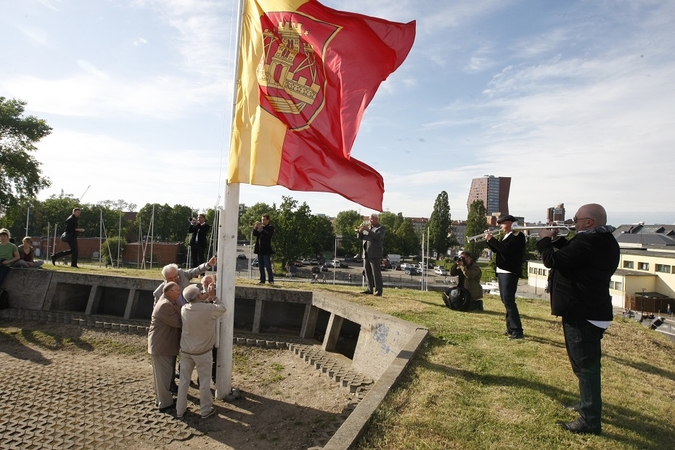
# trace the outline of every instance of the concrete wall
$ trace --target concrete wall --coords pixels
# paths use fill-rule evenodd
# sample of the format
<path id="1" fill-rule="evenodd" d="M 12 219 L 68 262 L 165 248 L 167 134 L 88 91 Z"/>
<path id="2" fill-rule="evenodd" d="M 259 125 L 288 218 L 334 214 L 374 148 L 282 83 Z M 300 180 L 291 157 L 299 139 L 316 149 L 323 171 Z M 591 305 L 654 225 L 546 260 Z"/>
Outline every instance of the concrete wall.
<path id="1" fill-rule="evenodd" d="M 309 339 L 320 339 L 323 351 L 342 353 L 352 360 L 352 369 L 377 381 L 422 327 L 335 297 L 327 293 L 262 287 L 237 286 L 235 290 L 234 330 L 265 334 L 284 334 Z M 9 292 L 10 307 L 31 310 L 75 313 L 94 316 L 104 316 L 128 320 L 150 320 L 153 302 L 152 292 L 161 282 L 157 279 L 131 278 L 46 270 L 12 269 L 1 286 Z"/>

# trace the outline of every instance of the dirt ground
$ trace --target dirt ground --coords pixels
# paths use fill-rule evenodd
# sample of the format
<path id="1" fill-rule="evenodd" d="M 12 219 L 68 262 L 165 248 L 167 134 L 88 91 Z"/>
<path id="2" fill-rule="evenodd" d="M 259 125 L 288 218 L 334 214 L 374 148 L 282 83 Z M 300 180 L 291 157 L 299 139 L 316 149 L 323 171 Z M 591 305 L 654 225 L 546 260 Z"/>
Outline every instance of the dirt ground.
<path id="1" fill-rule="evenodd" d="M 85 399 L 84 404 L 110 405 L 126 396 L 133 397 L 126 403 L 134 403 L 134 413 L 121 418 L 121 422 L 133 423 L 137 430 L 130 447 L 123 440 L 110 448 L 120 448 L 123 443 L 128 447 L 143 450 L 158 449 L 258 449 L 295 450 L 323 446 L 342 423 L 358 400 L 356 396 L 287 349 L 268 349 L 235 345 L 233 352 L 233 387 L 241 391 L 242 397 L 230 403 L 216 399 L 217 416 L 201 420 L 195 372 L 188 397 L 188 412 L 183 422 L 175 418 L 175 410 L 169 415 L 157 413 L 153 403 L 154 395 L 150 359 L 146 352 L 147 336 L 97 331 L 70 325 L 41 322 L 0 320 L 0 367 L 0 379 L 8 398 L 20 403 L 23 398 L 32 398 L 35 387 L 16 381 L 34 378 L 48 384 L 61 376 L 58 387 L 41 386 L 44 398 L 49 398 L 50 393 L 64 393 L 69 376 L 82 378 L 72 397 L 66 396 L 65 403 L 82 391 L 88 396 L 115 397 L 109 398 Z M 176 430 L 172 438 L 163 438 L 142 424 L 156 423 L 165 430 Z M 94 379 L 99 386 L 125 385 L 112 390 L 80 385 Z M 95 427 L 117 427 L 113 413 Z M 80 433 L 93 433 L 91 428 L 81 425 Z M 77 411 L 74 405 L 60 405 L 61 409 Z M 39 404 L 57 404 L 57 398 Z M 117 430 L 112 430 L 110 436 L 123 435 Z M 28 405 L 34 415 L 36 407 Z M 55 414 L 45 414 L 47 420 Z M 27 397 L 20 394 L 27 390 Z M 114 411 L 126 411 L 120 407 Z"/>

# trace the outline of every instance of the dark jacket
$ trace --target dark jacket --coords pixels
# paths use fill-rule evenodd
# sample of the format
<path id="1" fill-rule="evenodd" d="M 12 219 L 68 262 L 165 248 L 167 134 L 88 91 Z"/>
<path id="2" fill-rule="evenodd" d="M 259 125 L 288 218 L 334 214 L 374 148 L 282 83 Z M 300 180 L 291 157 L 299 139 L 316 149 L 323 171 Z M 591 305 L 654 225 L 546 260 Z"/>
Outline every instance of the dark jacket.
<path id="1" fill-rule="evenodd" d="M 512 233 L 501 241 L 499 241 L 494 237 L 487 241 L 488 246 L 496 253 L 496 267 L 502 269 L 517 275 L 520 279 L 522 275 L 523 257 L 526 244 L 526 238 L 522 232 L 517 234 Z"/>
<path id="2" fill-rule="evenodd" d="M 562 238 L 554 243 L 550 238 L 543 238 L 536 243 L 545 266 L 551 269 L 551 309 L 553 315 L 571 318 L 611 321 L 613 317 L 613 311 L 609 287 L 610 280 L 617 268 L 620 258 L 619 246 L 611 231 L 613 227 L 602 227 L 580 233 L 570 240 Z"/>
<path id="3" fill-rule="evenodd" d="M 372 227 L 368 230 L 358 234 L 359 239 L 363 241 L 364 254 L 369 260 L 381 259 L 383 256 L 383 242 L 386 232 L 386 228 L 380 224 L 378 226 Z"/>
<path id="4" fill-rule="evenodd" d="M 202 224 L 199 223 L 195 224 L 191 224 L 188 231 L 190 233 L 192 233 L 189 244 L 191 246 L 207 247 L 208 242 L 208 238 L 207 236 L 210 229 L 210 225 L 205 222 Z"/>
<path id="5" fill-rule="evenodd" d="M 263 226 L 259 231 L 254 229 L 253 231 L 253 235 L 256 236 L 256 240 L 254 249 L 254 253 L 260 255 L 270 255 L 275 253 L 272 247 L 271 241 L 274 234 L 274 227 L 270 224 L 266 225 L 268 226 Z"/>
<path id="6" fill-rule="evenodd" d="M 483 290 L 481 283 L 482 272 L 479 266 L 473 263 L 469 266 L 459 266 L 456 262 L 451 268 L 450 275 L 458 277 L 458 285 L 466 289 L 471 294 L 471 300 L 476 300 L 482 298 Z"/>
<path id="7" fill-rule="evenodd" d="M 75 234 L 78 227 L 78 219 L 75 215 L 71 215 L 66 219 L 65 223 L 66 225 L 65 232 Z"/>

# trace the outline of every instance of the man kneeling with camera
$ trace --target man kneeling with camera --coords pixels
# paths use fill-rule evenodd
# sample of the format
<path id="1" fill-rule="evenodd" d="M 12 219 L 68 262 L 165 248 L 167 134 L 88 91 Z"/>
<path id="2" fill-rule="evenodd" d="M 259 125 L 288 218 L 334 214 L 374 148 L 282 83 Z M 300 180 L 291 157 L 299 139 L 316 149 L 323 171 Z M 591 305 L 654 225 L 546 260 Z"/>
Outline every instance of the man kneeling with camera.
<path id="1" fill-rule="evenodd" d="M 469 252 L 465 251 L 458 256 L 454 258 L 454 263 L 449 274 L 453 276 L 458 276 L 458 283 L 457 287 L 450 289 L 443 294 L 444 301 L 449 308 L 463 311 L 474 310 L 483 310 L 483 303 L 481 299 L 483 294 L 481 283 L 482 272 L 479 266 L 473 263 L 472 255 Z"/>

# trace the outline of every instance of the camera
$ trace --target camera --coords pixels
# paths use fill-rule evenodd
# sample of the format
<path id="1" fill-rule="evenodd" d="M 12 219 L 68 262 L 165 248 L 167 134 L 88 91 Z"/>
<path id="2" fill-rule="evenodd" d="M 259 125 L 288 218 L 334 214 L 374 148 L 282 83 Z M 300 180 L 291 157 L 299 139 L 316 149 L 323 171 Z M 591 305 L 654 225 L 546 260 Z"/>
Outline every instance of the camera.
<path id="1" fill-rule="evenodd" d="M 462 256 L 454 256 L 453 259 L 454 262 L 464 262 L 464 257 Z"/>

